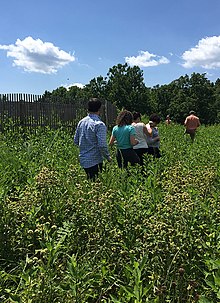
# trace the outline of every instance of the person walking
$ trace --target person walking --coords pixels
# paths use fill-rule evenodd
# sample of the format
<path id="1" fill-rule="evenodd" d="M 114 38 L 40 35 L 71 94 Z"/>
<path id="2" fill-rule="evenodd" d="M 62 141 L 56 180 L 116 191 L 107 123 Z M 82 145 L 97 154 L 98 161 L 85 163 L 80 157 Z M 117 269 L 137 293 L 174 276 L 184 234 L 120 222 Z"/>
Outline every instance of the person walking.
<path id="1" fill-rule="evenodd" d="M 88 179 L 94 180 L 102 170 L 103 160 L 106 159 L 109 161 L 111 161 L 110 155 L 107 144 L 106 138 L 107 132 L 107 128 L 103 121 L 101 121 L 100 114 L 102 103 L 98 98 L 91 98 L 88 103 L 88 115 L 81 120 L 78 123 L 74 137 L 74 142 L 79 148 L 79 154 L 80 164 L 84 169 L 86 173 Z"/>
<path id="2" fill-rule="evenodd" d="M 150 116 L 150 120 L 149 122 L 146 126 L 147 128 L 152 130 L 152 135 L 151 137 L 147 137 L 148 151 L 149 154 L 154 156 L 154 158 L 159 158 L 161 157 L 160 150 L 160 140 L 159 131 L 157 126 L 160 122 L 161 119 L 160 118 L 157 114 L 153 114 Z"/>
<path id="3" fill-rule="evenodd" d="M 187 116 L 184 123 L 185 129 L 185 134 L 189 134 L 191 138 L 192 142 L 194 142 L 196 132 L 197 128 L 201 125 L 199 118 L 196 116 L 194 111 L 193 110 L 189 112 L 189 116 Z"/>
<path id="4" fill-rule="evenodd" d="M 110 138 L 109 145 L 112 146 L 115 142 L 117 146 L 116 160 L 117 158 L 118 167 L 121 168 L 127 168 L 129 162 L 133 167 L 136 163 L 140 164 L 140 159 L 132 147 L 139 143 L 135 136 L 136 136 L 136 132 L 134 127 L 131 125 L 133 120 L 132 112 L 125 110 L 121 112 L 120 112 L 116 120 L 116 126 L 113 127 L 112 133 Z"/>
<path id="5" fill-rule="evenodd" d="M 166 119 L 165 121 L 166 125 L 170 125 L 171 123 L 170 115 L 168 115 L 167 114 Z"/>
<path id="6" fill-rule="evenodd" d="M 144 154 L 148 153 L 147 137 L 151 137 L 152 135 L 152 130 L 151 128 L 147 129 L 146 125 L 142 122 L 141 121 L 141 114 L 138 112 L 134 112 L 133 115 L 133 120 L 132 127 L 133 125 L 136 131 L 136 139 L 140 142 L 134 146 L 133 147 L 133 148 L 139 157 L 140 159 L 140 165 L 143 166 L 144 162 L 143 160 Z"/>

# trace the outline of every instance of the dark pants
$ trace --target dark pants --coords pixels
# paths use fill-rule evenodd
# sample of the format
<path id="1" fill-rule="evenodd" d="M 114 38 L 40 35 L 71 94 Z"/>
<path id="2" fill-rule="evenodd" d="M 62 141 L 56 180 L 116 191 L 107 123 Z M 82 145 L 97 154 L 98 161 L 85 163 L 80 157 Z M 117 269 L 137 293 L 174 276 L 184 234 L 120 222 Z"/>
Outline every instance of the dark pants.
<path id="1" fill-rule="evenodd" d="M 136 153 L 133 149 L 134 148 L 130 148 L 128 149 L 118 149 L 117 152 L 116 157 L 119 169 L 120 168 L 127 168 L 129 162 L 133 167 L 136 163 L 140 164 L 140 159 Z"/>
<path id="2" fill-rule="evenodd" d="M 143 155 L 147 153 L 148 153 L 148 148 L 140 148 L 138 149 L 134 149 L 134 150 L 138 156 L 140 160 L 140 164 L 142 167 L 144 163 L 143 162 Z"/>
<path id="3" fill-rule="evenodd" d="M 88 168 L 84 168 L 85 171 L 87 175 L 87 179 L 89 180 L 93 180 L 94 181 L 98 175 L 99 172 L 102 172 L 102 163 L 100 163 L 96 165 Z"/>
<path id="4" fill-rule="evenodd" d="M 159 148 L 155 147 L 149 147 L 148 150 L 148 154 L 152 155 L 156 158 L 160 158 L 161 156 Z"/>

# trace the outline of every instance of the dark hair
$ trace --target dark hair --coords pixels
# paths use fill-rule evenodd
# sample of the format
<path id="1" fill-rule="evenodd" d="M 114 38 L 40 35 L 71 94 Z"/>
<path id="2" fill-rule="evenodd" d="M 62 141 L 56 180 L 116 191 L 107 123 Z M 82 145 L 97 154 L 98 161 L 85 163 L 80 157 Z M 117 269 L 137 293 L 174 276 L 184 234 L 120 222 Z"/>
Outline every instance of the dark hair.
<path id="1" fill-rule="evenodd" d="M 94 113 L 99 111 L 101 107 L 102 103 L 100 99 L 96 98 L 91 98 L 88 102 L 87 107 L 88 105 L 88 110 L 89 112 L 93 112 Z"/>
<path id="2" fill-rule="evenodd" d="M 153 122 L 157 122 L 155 123 L 159 124 L 161 120 L 159 116 L 158 115 L 154 113 L 155 114 L 151 114 L 149 120 Z"/>
<path id="3" fill-rule="evenodd" d="M 118 126 L 129 125 L 131 124 L 133 120 L 133 116 L 131 112 L 126 110 L 125 110 L 121 112 L 120 112 L 116 120 L 116 123 Z"/>
<path id="4" fill-rule="evenodd" d="M 140 112 L 134 112 L 133 115 L 133 119 L 134 121 L 139 118 L 141 119 L 141 115 Z"/>

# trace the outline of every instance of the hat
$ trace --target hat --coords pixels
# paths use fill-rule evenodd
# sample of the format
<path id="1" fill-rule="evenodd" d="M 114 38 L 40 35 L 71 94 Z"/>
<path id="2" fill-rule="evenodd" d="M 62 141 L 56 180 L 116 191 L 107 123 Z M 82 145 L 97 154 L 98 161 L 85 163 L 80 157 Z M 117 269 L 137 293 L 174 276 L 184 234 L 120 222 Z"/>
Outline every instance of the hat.
<path id="1" fill-rule="evenodd" d="M 189 113 L 191 116 L 191 114 L 195 114 L 195 111 L 191 110 Z"/>

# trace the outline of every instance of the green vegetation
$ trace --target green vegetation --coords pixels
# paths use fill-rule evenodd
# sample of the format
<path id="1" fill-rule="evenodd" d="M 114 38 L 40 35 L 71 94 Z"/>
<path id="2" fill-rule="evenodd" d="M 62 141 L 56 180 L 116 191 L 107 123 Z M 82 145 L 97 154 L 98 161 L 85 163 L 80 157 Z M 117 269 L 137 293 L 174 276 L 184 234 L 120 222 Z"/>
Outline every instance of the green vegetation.
<path id="1" fill-rule="evenodd" d="M 168 84 L 159 86 L 159 85 L 150 88 L 145 85 L 144 80 L 143 71 L 137 66 L 131 67 L 126 64 L 118 64 L 109 69 L 106 77 L 100 76 L 91 80 L 84 88 L 73 86 L 68 89 L 60 87 L 51 92 L 46 91 L 43 96 L 43 100 L 52 102 L 77 103 L 77 100 L 83 99 L 87 100 L 91 97 L 98 97 L 106 100 L 116 105 L 118 109 L 125 108 L 131 111 L 138 111 L 143 114 L 156 112 L 164 119 L 169 114 L 172 120 L 178 123 L 183 123 L 190 110 L 194 110 L 200 118 L 201 122 L 205 124 L 211 124 L 220 123 L 220 78 L 214 84 L 206 78 L 206 74 L 192 73 L 192 76 L 184 75 Z"/>
<path id="2" fill-rule="evenodd" d="M 146 157 L 146 170 L 144 176 L 138 167 L 130 168 L 129 173 L 119 170 L 116 164 L 113 149 L 111 152 L 114 159 L 112 163 L 106 163 L 105 170 L 97 182 L 91 183 L 86 180 L 84 171 L 78 165 L 78 150 L 73 144 L 73 134 L 64 130 L 37 129 L 35 133 L 18 131 L 0 134 L 0 292 L 0 301 L 6 303 L 12 302 L 29 303 L 94 303 L 98 302 L 131 303 L 172 303 L 217 303 L 220 299 L 220 208 L 219 200 L 220 194 L 220 125 L 200 127 L 193 145 L 188 137 L 183 135 L 183 126 L 177 125 L 166 126 L 161 123 L 160 127 L 162 159 L 156 160 Z"/>

